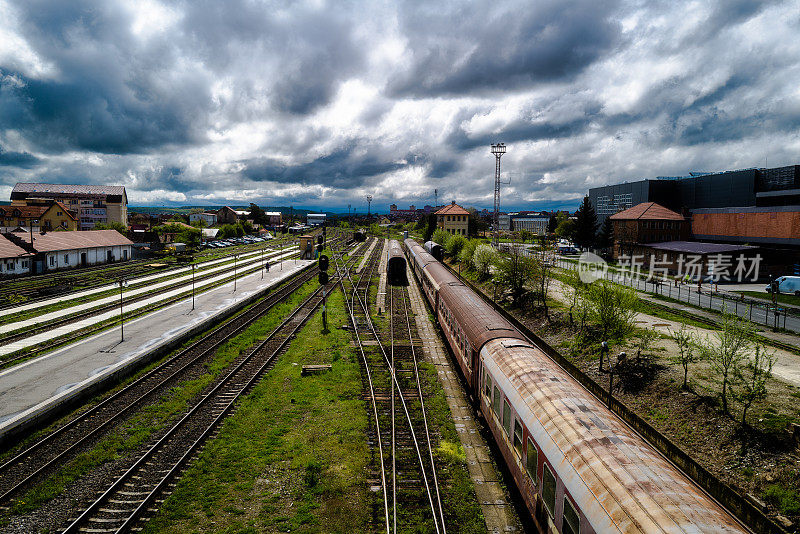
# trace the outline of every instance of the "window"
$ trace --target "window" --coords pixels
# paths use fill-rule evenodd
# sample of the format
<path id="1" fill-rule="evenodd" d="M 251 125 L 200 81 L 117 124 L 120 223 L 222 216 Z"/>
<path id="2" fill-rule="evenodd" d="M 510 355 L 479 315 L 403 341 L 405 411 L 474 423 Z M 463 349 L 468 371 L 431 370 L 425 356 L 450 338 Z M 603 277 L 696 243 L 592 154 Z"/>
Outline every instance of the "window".
<path id="1" fill-rule="evenodd" d="M 67 265 L 69 264 L 69 258 L 68 254 L 64 254 L 64 264 Z"/>
<path id="2" fill-rule="evenodd" d="M 535 445 L 529 437 L 527 440 L 526 469 L 535 486 L 537 482 L 538 451 Z"/>
<path id="3" fill-rule="evenodd" d="M 521 459 L 523 455 L 523 428 L 519 420 L 516 420 L 515 423 L 513 441 L 513 446 L 519 458 Z"/>
<path id="4" fill-rule="evenodd" d="M 49 258 L 49 262 L 51 267 L 55 265 L 55 256 L 50 256 Z"/>
<path id="5" fill-rule="evenodd" d="M 505 401 L 503 408 L 503 426 L 507 436 L 511 437 L 511 430 L 512 430 L 511 426 L 512 422 L 511 413 L 511 409 L 508 401 Z"/>
<path id="6" fill-rule="evenodd" d="M 565 494 L 564 501 L 564 506 L 562 528 L 562 534 L 579 534 L 580 530 L 580 523 L 579 516 L 575 508 Z"/>
<path id="7" fill-rule="evenodd" d="M 500 413 L 502 397 L 499 390 L 496 385 L 494 388 L 493 405 L 493 410 L 499 417 Z"/>
<path id="8" fill-rule="evenodd" d="M 22 267 L 24 268 L 28 268 L 29 265 L 28 260 L 23 260 L 22 263 Z"/>
<path id="9" fill-rule="evenodd" d="M 542 495 L 543 501 L 548 512 L 551 517 L 554 517 L 556 490 L 556 480 L 548 465 L 545 464 L 543 470 L 543 478 Z"/>
<path id="10" fill-rule="evenodd" d="M 492 381 L 491 376 L 486 373 L 485 371 L 485 395 L 487 399 L 491 399 Z"/>

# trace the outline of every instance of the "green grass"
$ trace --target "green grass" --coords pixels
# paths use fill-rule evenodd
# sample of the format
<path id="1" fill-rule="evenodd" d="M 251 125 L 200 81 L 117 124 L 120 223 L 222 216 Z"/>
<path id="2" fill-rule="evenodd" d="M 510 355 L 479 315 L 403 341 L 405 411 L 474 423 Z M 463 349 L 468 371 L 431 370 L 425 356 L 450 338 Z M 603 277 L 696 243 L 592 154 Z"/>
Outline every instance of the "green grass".
<path id="1" fill-rule="evenodd" d="M 245 350 L 275 328 L 294 308 L 315 289 L 314 283 L 307 283 L 286 301 L 276 306 L 264 317 L 258 320 L 244 332 L 220 348 L 212 360 L 206 364 L 206 373 L 195 379 L 183 382 L 173 388 L 154 404 L 147 407 L 132 417 L 119 428 L 108 435 L 90 450 L 80 454 L 47 479 L 35 486 L 23 497 L 15 502 L 11 510 L 12 514 L 24 513 L 34 509 L 61 493 L 66 486 L 94 468 L 119 458 L 125 454 L 138 449 L 159 429 L 164 427 L 172 419 L 187 409 L 189 401 L 201 392 L 233 361 Z"/>
<path id="2" fill-rule="evenodd" d="M 791 516 L 800 514 L 800 493 L 792 489 L 786 488 L 778 484 L 772 484 L 765 489 L 764 496 L 765 501 L 777 507 L 782 514 Z"/>
<path id="3" fill-rule="evenodd" d="M 368 427 L 367 411 L 361 396 L 361 382 L 357 356 L 350 346 L 350 333 L 334 327 L 328 335 L 321 335 L 321 317 L 318 313 L 293 341 L 289 349 L 224 425 L 217 438 L 209 444 L 181 481 L 158 515 L 146 526 L 146 532 L 259 532 L 267 531 L 334 532 L 361 532 L 366 530 L 371 514 L 371 499 L 376 497 L 368 493 L 366 478 L 371 455 L 364 437 Z M 329 299 L 329 321 L 333 325 L 347 322 L 341 292 L 335 292 Z M 325 374 L 302 377 L 301 366 L 310 363 L 330 363 L 333 369 Z"/>

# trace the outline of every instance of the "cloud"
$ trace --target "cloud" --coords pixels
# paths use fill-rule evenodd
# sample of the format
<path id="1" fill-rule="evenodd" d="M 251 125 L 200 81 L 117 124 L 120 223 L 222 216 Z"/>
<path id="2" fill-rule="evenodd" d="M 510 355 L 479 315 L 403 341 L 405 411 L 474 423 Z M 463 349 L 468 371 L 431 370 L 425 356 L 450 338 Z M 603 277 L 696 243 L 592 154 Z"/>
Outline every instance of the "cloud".
<path id="1" fill-rule="evenodd" d="M 402 3 L 245 0 L 181 2 L 161 0 L 0 1 L 0 192 L 23 180 L 125 184 L 133 203 L 242 204 L 248 200 L 322 208 L 362 206 L 364 195 L 373 194 L 373 206 L 433 203 L 433 196 L 477 206 L 492 206 L 494 161 L 488 144 L 505 141 L 502 206 L 512 208 L 565 205 L 582 197 L 589 187 L 626 180 L 761 165 L 766 157 L 772 165 L 796 164 L 800 143 L 800 42 L 800 16 L 792 2 L 728 1 L 659 3 L 618 0 L 610 2 L 406 2 Z"/>

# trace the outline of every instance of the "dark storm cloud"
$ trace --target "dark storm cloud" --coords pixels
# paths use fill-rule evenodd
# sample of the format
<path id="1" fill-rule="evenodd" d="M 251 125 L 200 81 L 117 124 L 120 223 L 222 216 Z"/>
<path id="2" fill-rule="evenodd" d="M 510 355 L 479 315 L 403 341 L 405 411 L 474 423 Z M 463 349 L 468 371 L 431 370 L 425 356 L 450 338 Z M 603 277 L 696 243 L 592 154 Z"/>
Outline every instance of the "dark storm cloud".
<path id="1" fill-rule="evenodd" d="M 57 152 L 74 149 L 117 154 L 135 153 L 166 145 L 184 144 L 203 138 L 197 121 L 210 106 L 208 83 L 201 74 L 176 68 L 179 61 L 164 45 L 139 46 L 131 35 L 130 22 L 120 8 L 105 2 L 78 2 L 43 1 L 20 4 L 21 24 L 28 40 L 42 59 L 53 64 L 58 75 L 46 79 L 34 78 L 19 72 L 2 71 L 13 79 L 15 87 L 4 89 L 0 95 L 2 108 L 13 106 L 19 109 L 15 117 L 0 117 L 0 128 L 20 128 L 29 140 L 46 151 Z"/>
<path id="2" fill-rule="evenodd" d="M 26 152 L 20 152 L 6 151 L 0 146 L 0 166 L 8 166 L 28 169 L 34 166 L 39 162 L 38 158 Z"/>
<path id="3" fill-rule="evenodd" d="M 549 1 L 532 3 L 525 2 L 518 5 L 490 2 L 477 3 L 472 5 L 431 3 L 406 8 L 402 21 L 412 52 L 413 67 L 390 81 L 390 91 L 399 95 L 464 94 L 487 89 L 511 89 L 574 76 L 612 47 L 617 40 L 619 28 L 610 16 L 616 2 L 581 1 L 574 2 Z"/>
<path id="4" fill-rule="evenodd" d="M 332 153 L 315 159 L 307 163 L 296 165 L 288 165 L 271 159 L 257 159 L 248 162 L 244 175 L 252 181 L 269 181 L 283 183 L 300 183 L 306 185 L 323 185 L 336 188 L 354 188 L 363 185 L 369 178 L 404 167 L 407 163 L 388 161 L 372 154 L 361 154 L 356 152 L 353 146 L 335 149 Z"/>

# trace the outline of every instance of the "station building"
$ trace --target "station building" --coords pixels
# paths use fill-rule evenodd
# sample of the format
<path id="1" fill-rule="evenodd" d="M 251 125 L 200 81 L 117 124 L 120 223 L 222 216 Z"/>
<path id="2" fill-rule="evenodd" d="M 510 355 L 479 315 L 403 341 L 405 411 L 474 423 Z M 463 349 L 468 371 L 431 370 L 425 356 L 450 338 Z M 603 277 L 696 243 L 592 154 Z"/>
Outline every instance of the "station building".
<path id="1" fill-rule="evenodd" d="M 451 205 L 446 205 L 435 213 L 437 220 L 437 227 L 443 229 L 449 233 L 468 236 L 468 224 L 469 212 L 465 209 L 452 201 Z"/>
<path id="2" fill-rule="evenodd" d="M 31 268 L 31 264 L 34 255 L 4 237 L 0 237 L 0 277 L 9 276 L 21 275 L 29 273 Z"/>

